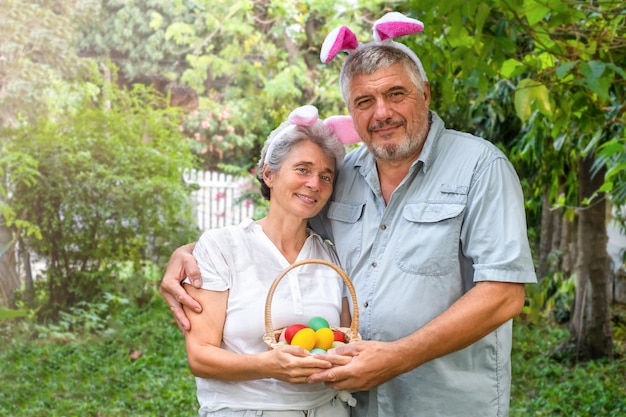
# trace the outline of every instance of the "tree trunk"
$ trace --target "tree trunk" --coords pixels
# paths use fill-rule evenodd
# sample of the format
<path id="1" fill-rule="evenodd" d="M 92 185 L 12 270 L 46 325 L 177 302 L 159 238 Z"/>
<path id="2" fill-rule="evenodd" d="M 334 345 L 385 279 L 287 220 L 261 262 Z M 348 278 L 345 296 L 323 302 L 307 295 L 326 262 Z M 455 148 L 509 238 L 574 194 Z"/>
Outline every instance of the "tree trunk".
<path id="1" fill-rule="evenodd" d="M 577 236 L 578 248 L 578 257 L 576 267 L 576 295 L 573 318 L 570 327 L 575 344 L 576 359 L 584 360 L 607 357 L 612 357 L 612 329 L 610 317 L 609 269 L 608 265 L 606 219 L 606 200 L 604 194 L 600 194 L 590 201 L 589 205 L 579 209 L 578 232 Z M 591 169 L 594 157 L 590 156 L 581 160 L 578 176 L 580 199 L 591 198 L 592 194 L 597 191 L 604 181 L 604 170 L 592 175 Z"/>
<path id="2" fill-rule="evenodd" d="M 538 258 L 537 277 L 540 281 L 547 276 L 550 269 L 549 256 L 553 248 L 552 245 L 554 224 L 554 218 L 552 214 L 548 190 L 544 190 L 542 197 L 541 228 L 540 233 L 539 251 Z"/>
<path id="3" fill-rule="evenodd" d="M 7 306 L 13 308 L 15 307 L 15 301 L 13 295 L 14 291 L 20 288 L 20 283 L 19 276 L 17 272 L 17 268 L 15 248 L 12 231 L 3 224 L 0 224 L 0 305 Z"/>
<path id="4" fill-rule="evenodd" d="M 577 259 L 577 218 L 571 219 L 567 216 L 563 216 L 561 220 L 561 231 L 560 244 L 561 260 L 560 269 L 563 273 L 564 277 L 569 278 L 574 273 L 575 265 L 575 259 Z"/>

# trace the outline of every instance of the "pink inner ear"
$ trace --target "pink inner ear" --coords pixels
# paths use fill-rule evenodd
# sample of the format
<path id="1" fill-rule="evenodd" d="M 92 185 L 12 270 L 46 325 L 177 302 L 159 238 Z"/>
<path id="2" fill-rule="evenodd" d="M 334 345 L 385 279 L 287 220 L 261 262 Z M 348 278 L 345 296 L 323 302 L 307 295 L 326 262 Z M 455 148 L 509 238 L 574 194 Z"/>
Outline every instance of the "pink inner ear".
<path id="1" fill-rule="evenodd" d="M 337 136 L 342 143 L 348 145 L 357 143 L 361 141 L 359 136 L 354 127 L 353 122 L 350 116 L 332 116 L 325 120 L 324 122 Z"/>
<path id="2" fill-rule="evenodd" d="M 381 40 L 385 40 L 391 38 L 399 37 L 412 34 L 415 34 L 423 31 L 424 26 L 421 22 L 417 21 L 416 23 L 406 22 L 390 22 L 380 23 L 376 26 L 376 30 Z"/>
<path id="3" fill-rule="evenodd" d="M 340 50 L 352 50 L 358 48 L 358 42 L 354 33 L 350 29 L 345 26 L 342 26 L 331 31 L 324 41 L 322 47 L 320 54 L 321 61 L 324 63 L 330 62 L 337 54 Z"/>

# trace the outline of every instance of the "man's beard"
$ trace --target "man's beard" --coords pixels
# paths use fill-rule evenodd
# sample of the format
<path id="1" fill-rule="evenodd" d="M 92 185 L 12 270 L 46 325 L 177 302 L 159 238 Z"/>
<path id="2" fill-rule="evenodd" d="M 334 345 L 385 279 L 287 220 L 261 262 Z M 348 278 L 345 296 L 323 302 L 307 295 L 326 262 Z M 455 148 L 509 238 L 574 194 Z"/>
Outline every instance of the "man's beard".
<path id="1" fill-rule="evenodd" d="M 428 124 L 421 128 L 411 136 L 407 135 L 401 143 L 393 143 L 378 145 L 371 143 L 369 149 L 376 160 L 387 161 L 391 162 L 400 161 L 411 158 L 415 158 L 420 153 L 427 136 L 429 128 Z"/>
<path id="2" fill-rule="evenodd" d="M 375 159 L 385 161 L 397 161 L 402 160 L 411 156 L 413 152 L 420 148 L 412 145 L 416 145 L 416 142 L 411 142 L 407 137 L 403 142 L 399 144 L 392 143 L 379 146 L 372 144 L 369 148 Z"/>

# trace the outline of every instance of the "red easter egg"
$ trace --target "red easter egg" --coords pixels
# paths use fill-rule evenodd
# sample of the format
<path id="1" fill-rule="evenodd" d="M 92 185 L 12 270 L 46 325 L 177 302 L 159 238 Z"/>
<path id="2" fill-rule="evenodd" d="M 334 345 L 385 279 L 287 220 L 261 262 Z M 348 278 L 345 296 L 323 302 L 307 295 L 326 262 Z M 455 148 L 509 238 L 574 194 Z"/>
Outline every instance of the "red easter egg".
<path id="1" fill-rule="evenodd" d="M 284 332 L 285 340 L 290 345 L 294 335 L 300 330 L 307 327 L 306 325 L 302 324 L 294 324 L 287 327 Z"/>
<path id="2" fill-rule="evenodd" d="M 345 342 L 345 334 L 340 331 L 334 331 L 334 341 Z"/>

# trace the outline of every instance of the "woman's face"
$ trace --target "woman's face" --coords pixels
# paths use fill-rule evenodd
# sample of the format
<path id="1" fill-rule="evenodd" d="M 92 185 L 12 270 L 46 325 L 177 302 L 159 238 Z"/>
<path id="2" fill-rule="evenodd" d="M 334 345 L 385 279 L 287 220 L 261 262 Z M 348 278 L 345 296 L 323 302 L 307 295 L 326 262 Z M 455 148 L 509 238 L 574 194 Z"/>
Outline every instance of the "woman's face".
<path id="1" fill-rule="evenodd" d="M 270 210 L 282 211 L 284 215 L 294 215 L 300 218 L 307 219 L 313 217 L 320 212 L 332 194 L 335 174 L 335 163 L 333 158 L 325 154 L 319 146 L 309 141 L 303 141 L 293 146 L 277 173 L 266 171 L 263 178 L 270 189 Z"/>

